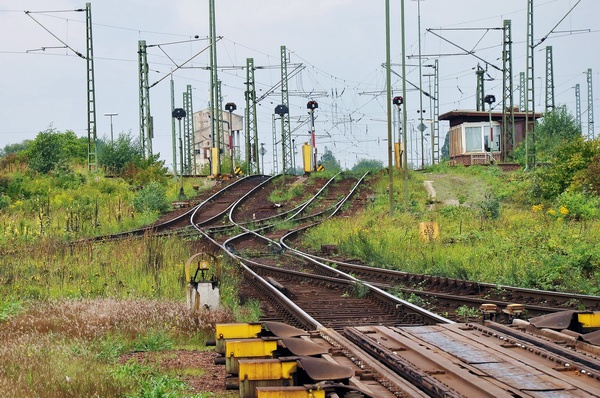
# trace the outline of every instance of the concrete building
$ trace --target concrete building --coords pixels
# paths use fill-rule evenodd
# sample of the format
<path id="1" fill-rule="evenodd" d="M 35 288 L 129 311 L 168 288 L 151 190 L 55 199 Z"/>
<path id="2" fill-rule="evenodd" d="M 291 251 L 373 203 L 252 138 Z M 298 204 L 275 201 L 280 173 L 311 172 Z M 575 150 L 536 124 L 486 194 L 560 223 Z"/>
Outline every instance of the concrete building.
<path id="1" fill-rule="evenodd" d="M 244 152 L 244 146 L 243 137 L 241 133 L 243 129 L 243 116 L 223 111 L 218 118 L 221 128 L 221 144 L 222 152 L 221 156 L 231 157 L 232 153 L 232 144 L 233 146 L 233 151 L 236 161 L 243 157 L 241 152 Z M 201 170 L 210 163 L 212 143 L 210 109 L 204 109 L 193 114 L 193 120 L 197 169 Z M 218 145 L 215 141 L 215 147 Z M 217 125 L 214 126 L 216 131 Z"/>

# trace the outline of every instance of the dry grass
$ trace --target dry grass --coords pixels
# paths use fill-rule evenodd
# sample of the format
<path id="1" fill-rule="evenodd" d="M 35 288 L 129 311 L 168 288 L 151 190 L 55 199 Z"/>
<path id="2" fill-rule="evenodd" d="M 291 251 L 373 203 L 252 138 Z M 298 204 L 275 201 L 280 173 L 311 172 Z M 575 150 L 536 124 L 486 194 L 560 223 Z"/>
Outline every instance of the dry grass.
<path id="1" fill-rule="evenodd" d="M 148 345 L 156 344 L 160 350 L 161 344 L 193 341 L 199 344 L 212 329 L 215 323 L 230 322 L 233 316 L 227 311 L 202 313 L 199 317 L 194 317 L 182 303 L 146 300 L 125 300 L 102 299 L 90 300 L 56 301 L 38 304 L 0 325 L 0 397 L 117 397 L 135 391 L 135 384 L 124 383 L 122 377 L 116 372 L 118 356 L 133 349 L 141 341 Z"/>

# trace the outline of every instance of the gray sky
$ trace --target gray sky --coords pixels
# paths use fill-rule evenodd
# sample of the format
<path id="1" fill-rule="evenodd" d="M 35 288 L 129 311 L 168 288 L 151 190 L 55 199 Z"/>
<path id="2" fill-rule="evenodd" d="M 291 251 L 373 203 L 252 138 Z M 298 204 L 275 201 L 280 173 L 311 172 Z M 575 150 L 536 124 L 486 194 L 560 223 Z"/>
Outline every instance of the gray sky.
<path id="1" fill-rule="evenodd" d="M 248 57 L 254 57 L 255 66 L 264 68 L 254 72 L 259 96 L 280 80 L 280 46 L 285 44 L 290 52 L 290 64 L 302 64 L 305 68 L 289 82 L 292 130 L 306 115 L 306 102 L 311 99 L 318 101 L 316 128 L 319 154 L 327 147 L 348 169 L 359 159 L 372 158 L 387 162 L 386 96 L 377 94 L 385 89 L 385 5 L 385 1 L 322 0 L 318 2 L 262 0 L 258 1 L 230 0 L 216 3 L 217 35 L 224 37 L 218 44 L 219 76 L 223 83 L 223 102 L 235 102 L 243 114 L 246 71 L 230 67 L 244 66 Z M 0 0 L 0 147 L 31 138 L 51 126 L 60 131 L 72 130 L 79 136 L 87 135 L 86 62 L 61 45 L 54 37 L 27 15 L 23 11 L 66 11 L 32 14 L 44 27 L 79 52 L 85 54 L 85 13 L 68 11 L 86 7 L 84 1 L 60 0 Z M 192 42 L 148 48 L 151 84 L 166 75 L 175 67 L 169 58 L 180 64 L 207 46 L 208 26 L 208 1 L 96 0 L 92 4 L 97 122 L 98 136 L 110 136 L 110 120 L 104 113 L 119 113 L 113 119 L 115 134 L 130 131 L 135 138 L 139 135 L 138 40 L 146 40 L 149 45 L 188 40 L 196 34 L 202 39 Z M 440 74 L 440 112 L 475 107 L 475 68 L 481 61 L 470 55 L 438 56 L 462 51 L 425 29 L 433 28 L 437 34 L 501 68 L 502 32 L 495 30 L 448 30 L 458 28 L 500 28 L 505 18 L 512 21 L 514 85 L 518 87 L 518 73 L 525 70 L 526 1 L 422 0 L 420 5 L 423 64 L 428 65 L 438 58 Z M 587 85 L 585 72 L 592 67 L 595 88 L 599 84 L 600 58 L 597 44 L 600 37 L 600 0 L 582 0 L 546 40 L 535 49 L 536 110 L 543 110 L 545 90 L 545 46 L 553 46 L 556 103 L 566 105 L 573 113 L 575 106 L 575 84 L 580 83 L 584 132 L 587 128 Z M 170 82 L 166 79 L 151 89 L 151 112 L 154 118 L 155 136 L 152 147 L 171 166 Z M 176 106 L 181 106 L 183 93 L 189 83 L 193 86 L 193 111 L 206 108 L 209 96 L 208 50 L 188 64 L 194 68 L 174 72 Z M 578 0 L 534 0 L 535 43 L 547 35 Z M 418 85 L 418 1 L 405 0 L 406 26 L 407 79 Z M 272 117 L 275 106 L 280 102 L 280 93 L 263 100 L 258 107 L 259 139 L 266 147 L 265 164 L 267 171 L 272 167 Z M 400 1 L 391 0 L 392 63 L 401 63 Z M 418 123 L 419 96 L 417 91 L 409 90 L 406 100 L 409 136 L 415 136 L 414 129 Z M 490 67 L 485 91 L 501 98 L 502 73 Z M 308 139 L 308 127 L 303 126 L 293 134 L 298 145 Z M 400 94 L 401 81 L 394 75 L 392 85 L 396 94 Z M 429 100 L 424 96 L 423 106 L 429 116 Z M 429 77 L 424 76 L 423 87 L 428 91 Z M 423 66 L 423 74 L 432 74 L 431 68 Z M 448 128 L 442 124 L 440 133 L 444 136 Z M 599 90 L 595 89 L 596 110 Z"/>

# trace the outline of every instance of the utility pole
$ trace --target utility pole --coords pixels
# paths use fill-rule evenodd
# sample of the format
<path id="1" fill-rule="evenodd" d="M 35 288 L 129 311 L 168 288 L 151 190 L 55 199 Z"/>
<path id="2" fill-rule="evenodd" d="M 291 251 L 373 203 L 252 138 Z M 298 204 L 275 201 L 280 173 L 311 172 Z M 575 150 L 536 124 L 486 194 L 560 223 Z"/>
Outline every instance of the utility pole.
<path id="1" fill-rule="evenodd" d="M 503 99 L 502 103 L 503 111 L 503 131 L 501 143 L 501 160 L 505 161 L 514 147 L 514 106 L 513 83 L 512 72 L 513 68 L 512 61 L 512 43 L 511 20 L 504 20 L 503 31 Z"/>
<path id="2" fill-rule="evenodd" d="M 184 165 L 183 144 L 181 124 L 181 119 L 185 117 L 187 112 L 182 108 L 175 108 L 172 112 L 172 117 L 178 119 L 179 129 L 179 136 L 180 158 L 180 186 L 179 199 L 181 200 L 185 199 L 184 189 L 183 185 Z"/>
<path id="3" fill-rule="evenodd" d="M 317 171 L 317 152 L 316 148 L 315 127 L 315 117 L 314 113 L 317 108 L 318 110 L 318 103 L 315 101 L 308 101 L 307 106 L 308 112 L 310 116 L 310 141 L 312 168 L 313 171 Z"/>
<path id="4" fill-rule="evenodd" d="M 581 115 L 582 117 L 581 108 L 580 89 L 580 85 L 578 82 L 575 86 L 576 112 L 575 111 L 576 124 L 581 134 L 582 134 L 582 120 Z"/>
<path id="5" fill-rule="evenodd" d="M 421 169 L 423 169 L 425 164 L 424 136 L 424 130 L 427 128 L 423 122 L 423 112 L 424 114 L 423 103 L 422 76 L 421 35 L 420 36 L 421 27 L 420 2 L 423 0 L 415 0 L 418 4 L 418 43 L 419 75 L 419 111 L 420 115 L 419 117 L 420 123 L 418 127 L 420 132 L 421 148 Z M 389 137 L 387 138 L 391 141 Z M 390 100 L 388 97 L 388 101 Z"/>
<path id="6" fill-rule="evenodd" d="M 97 140 L 96 117 L 95 92 L 94 72 L 93 51 L 92 24 L 91 7 L 91 3 L 87 2 L 86 5 L 86 32 L 87 52 L 86 56 L 87 66 L 87 101 L 88 123 L 88 170 L 97 170 L 97 161 L 96 144 Z"/>
<path id="7" fill-rule="evenodd" d="M 257 154 L 258 152 L 258 140 L 257 121 L 256 102 L 255 79 L 255 70 L 253 58 L 247 58 L 246 63 L 246 86 L 247 86 L 245 94 L 246 100 L 245 118 L 246 132 L 246 146 L 245 150 L 246 154 L 247 170 L 248 175 L 257 174 L 261 174 L 260 165 Z"/>
<path id="8" fill-rule="evenodd" d="M 434 61 L 434 77 L 433 112 L 432 119 L 433 117 L 431 134 L 432 142 L 432 164 L 439 163 L 440 157 L 439 136 L 439 68 L 438 61 L 436 58 Z"/>
<path id="9" fill-rule="evenodd" d="M 587 137 L 589 141 L 595 139 L 594 126 L 593 104 L 594 106 L 593 99 L 592 74 L 592 70 L 590 67 L 587 71 L 587 75 L 588 97 L 588 133 Z"/>
<path id="10" fill-rule="evenodd" d="M 288 111 L 281 115 L 282 119 L 282 170 L 283 174 L 293 174 L 292 161 L 291 134 L 290 128 L 289 111 L 288 75 L 287 62 L 287 51 L 286 46 L 280 46 L 281 70 L 281 105 L 285 107 Z"/>
<path id="11" fill-rule="evenodd" d="M 209 0 L 209 23 L 210 59 L 210 85 L 211 89 L 210 96 L 210 116 L 211 134 L 213 147 L 212 154 L 213 169 L 219 175 L 221 171 L 220 157 L 221 143 L 221 124 L 219 120 L 221 113 L 218 105 L 220 102 L 220 93 L 218 80 L 217 63 L 216 34 L 215 0 Z"/>
<path id="12" fill-rule="evenodd" d="M 525 141 L 526 163 L 526 170 L 536 166 L 535 120 L 535 96 L 534 83 L 535 79 L 534 72 L 534 57 L 533 53 L 534 47 L 534 36 L 533 0 L 528 0 L 527 11 L 527 22 L 526 61 L 527 65 L 526 69 L 525 84 Z"/>
<path id="13" fill-rule="evenodd" d="M 195 142 L 193 120 L 193 112 L 192 89 L 192 85 L 187 85 L 184 95 L 184 109 L 186 112 L 186 116 L 184 120 L 184 124 L 186 157 L 187 174 L 195 173 L 196 168 L 195 155 Z"/>
<path id="14" fill-rule="evenodd" d="M 555 108 L 554 91 L 554 82 L 553 61 L 552 46 L 546 46 L 546 86 L 545 107 L 545 111 L 548 112 Z"/>
<path id="15" fill-rule="evenodd" d="M 407 121 L 407 116 L 406 103 L 403 109 L 402 121 L 403 131 L 403 141 L 405 145 L 403 156 L 404 176 L 404 187 L 405 205 L 409 205 L 408 180 L 408 160 Z M 406 46 L 405 23 L 405 0 L 401 0 L 401 24 L 402 70 L 402 97 L 406 99 Z M 389 180 L 393 183 L 393 178 Z"/>
<path id="16" fill-rule="evenodd" d="M 388 175 L 389 179 L 388 181 L 389 207 L 390 205 L 389 212 L 390 216 L 393 216 L 394 210 L 394 194 L 392 154 L 392 125 L 391 121 L 392 115 L 391 80 L 391 60 L 390 41 L 391 43 L 390 34 L 390 19 L 389 0 L 385 0 L 385 15 L 386 49 L 386 96 L 387 118 L 388 155 Z"/>
<path id="17" fill-rule="evenodd" d="M 150 158 L 152 155 L 152 134 L 153 136 L 152 119 L 150 109 L 149 77 L 148 74 L 149 68 L 147 58 L 147 45 L 145 40 L 140 40 L 138 44 L 139 85 L 140 113 L 140 140 L 142 156 Z"/>
<path id="18" fill-rule="evenodd" d="M 111 112 L 113 113 L 105 113 L 104 116 L 106 116 L 110 117 L 110 125 L 111 139 L 111 143 L 113 143 L 113 118 L 114 116 L 118 116 L 118 113 L 117 113 Z"/>
<path id="19" fill-rule="evenodd" d="M 484 75 L 485 71 L 478 63 L 476 71 L 477 84 L 476 87 L 476 111 L 485 111 L 485 103 L 484 98 L 485 98 Z"/>
<path id="20" fill-rule="evenodd" d="M 175 117 L 172 117 L 171 122 L 172 120 L 172 140 L 173 166 L 173 170 L 174 176 L 177 176 L 177 159 L 176 140 L 177 142 L 176 136 Z M 170 87 L 171 91 L 171 113 L 172 115 L 175 109 L 174 86 L 173 75 L 171 71 Z"/>
<path id="21" fill-rule="evenodd" d="M 279 144 L 277 133 L 277 128 L 276 123 L 277 119 L 277 115 L 275 112 L 272 116 L 272 148 L 273 146 L 272 165 L 273 175 L 279 174 L 278 152 L 277 148 Z M 262 156 L 263 162 L 263 171 L 264 169 L 264 156 Z M 261 152 L 263 147 L 261 146 Z"/>
<path id="22" fill-rule="evenodd" d="M 228 102 L 225 106 L 225 110 L 227 110 L 229 114 L 229 136 L 231 159 L 231 174 L 235 176 L 235 144 L 234 133 L 232 123 L 232 113 L 237 109 L 237 105 L 232 102 Z"/>

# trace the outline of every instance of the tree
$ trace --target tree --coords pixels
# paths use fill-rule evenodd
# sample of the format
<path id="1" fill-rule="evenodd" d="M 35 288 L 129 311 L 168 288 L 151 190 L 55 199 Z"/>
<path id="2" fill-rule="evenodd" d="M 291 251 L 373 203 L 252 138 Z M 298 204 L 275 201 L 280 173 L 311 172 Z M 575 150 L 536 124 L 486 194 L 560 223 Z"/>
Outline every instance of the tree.
<path id="1" fill-rule="evenodd" d="M 30 146 L 32 142 L 31 140 L 25 140 L 20 143 L 9 144 L 5 146 L 1 151 L 0 149 L 0 158 L 2 158 L 8 155 L 13 154 L 18 154 L 24 152 L 26 152 Z"/>
<path id="2" fill-rule="evenodd" d="M 51 128 L 38 134 L 29 147 L 27 153 L 29 160 L 29 167 L 32 171 L 42 173 L 48 173 L 60 166 L 65 167 L 71 162 L 77 162 L 82 163 L 86 161 L 87 157 L 87 139 L 78 138 L 73 131 L 67 131 L 63 134 Z"/>
<path id="3" fill-rule="evenodd" d="M 331 150 L 326 149 L 320 159 L 320 163 L 324 166 L 325 170 L 331 171 L 333 170 L 337 171 L 341 170 L 340 162 L 336 159 Z"/>
<path id="4" fill-rule="evenodd" d="M 551 200 L 557 197 L 567 190 L 576 191 L 585 191 L 594 190 L 596 182 L 595 170 L 597 169 L 597 159 L 600 158 L 600 140 L 585 141 L 580 135 L 570 140 L 564 140 L 561 145 L 554 148 L 550 159 L 551 165 L 539 169 L 535 174 L 535 187 L 539 190 L 538 194 L 542 199 Z"/>
<path id="5" fill-rule="evenodd" d="M 121 133 L 116 140 L 112 141 L 105 137 L 98 141 L 97 145 L 98 155 L 98 164 L 109 169 L 110 173 L 114 173 L 116 175 L 121 175 L 130 163 L 135 163 L 141 156 L 141 147 L 138 140 L 134 140 L 130 134 Z"/>
<path id="6" fill-rule="evenodd" d="M 383 169 L 383 162 L 378 160 L 368 159 L 362 159 L 352 168 L 352 172 L 357 173 L 363 174 L 368 171 L 378 171 Z"/>
<path id="7" fill-rule="evenodd" d="M 536 123 L 535 130 L 535 144 L 536 162 L 550 162 L 554 156 L 555 152 L 560 149 L 562 145 L 580 137 L 581 133 L 577 125 L 573 116 L 568 113 L 565 107 L 560 107 L 545 114 L 541 122 Z M 520 163 L 525 165 L 525 140 L 514 150 L 513 157 Z M 533 143 L 532 135 L 528 135 L 529 140 L 528 144 L 531 151 Z"/>
<path id="8" fill-rule="evenodd" d="M 542 161 L 551 157 L 556 149 L 560 148 L 563 143 L 570 141 L 582 135 L 581 134 L 573 116 L 568 113 L 565 107 L 560 107 L 545 114 L 543 120 L 536 128 L 536 154 Z"/>

